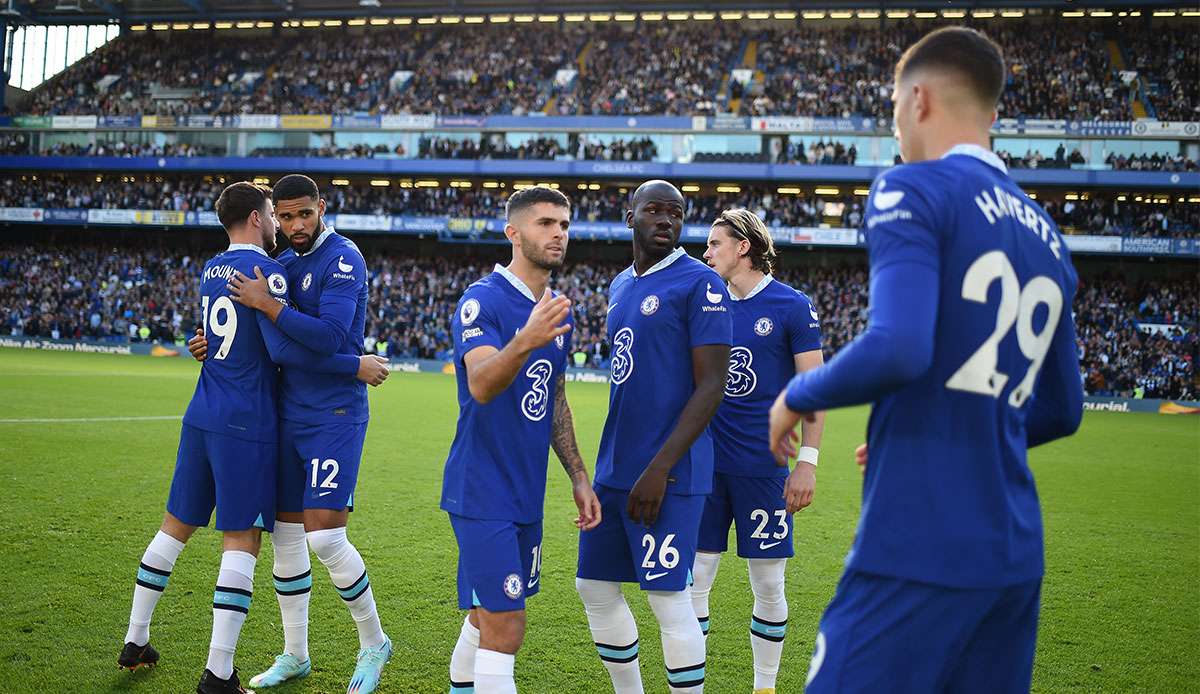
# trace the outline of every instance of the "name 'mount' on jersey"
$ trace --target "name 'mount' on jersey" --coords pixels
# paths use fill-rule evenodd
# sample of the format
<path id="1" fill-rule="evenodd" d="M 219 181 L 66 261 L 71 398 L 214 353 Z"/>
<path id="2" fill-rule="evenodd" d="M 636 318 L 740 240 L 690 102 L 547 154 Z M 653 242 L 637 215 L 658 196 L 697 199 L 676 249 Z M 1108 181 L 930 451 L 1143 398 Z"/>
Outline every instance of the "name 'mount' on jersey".
<path id="1" fill-rule="evenodd" d="M 257 246 L 238 244 L 215 256 L 205 264 L 200 279 L 201 320 L 208 343 L 208 354 L 200 373 L 195 391 L 183 419 L 185 424 L 207 431 L 259 442 L 277 442 L 276 394 L 278 379 L 278 368 L 271 358 L 263 333 L 273 331 L 269 318 L 263 314 L 233 301 L 227 288 L 228 279 L 238 272 L 253 278 L 256 265 L 264 272 L 271 294 L 279 301 L 286 304 L 288 287 L 284 268 Z"/>
<path id="2" fill-rule="evenodd" d="M 990 152 L 975 146 L 958 146 L 942 159 L 897 167 L 879 177 L 867 205 L 866 232 L 873 274 L 897 261 L 922 264 L 940 274 L 932 365 L 922 376 L 875 402 L 868 430 L 870 460 L 866 475 L 862 522 L 847 564 L 851 569 L 958 587 L 999 587 L 1041 577 L 1043 570 L 1041 518 L 1033 478 L 1026 462 L 1026 422 L 1038 377 L 1045 366 L 1060 372 L 1075 350 L 1070 308 L 1078 279 L 1056 225 L 1008 176 L 1003 163 Z M 929 541 L 911 543 L 913 536 Z"/>
<path id="3" fill-rule="evenodd" d="M 723 281 L 715 271 L 678 248 L 642 275 L 637 275 L 631 267 L 619 274 L 610 285 L 607 333 L 612 348 L 609 413 L 602 434 L 595 476 L 596 484 L 629 491 L 665 442 L 694 389 L 691 349 L 708 344 L 731 344 L 732 332 L 728 295 Z M 695 495 L 711 492 L 713 464 L 713 443 L 707 428 L 669 472 L 667 493 Z"/>

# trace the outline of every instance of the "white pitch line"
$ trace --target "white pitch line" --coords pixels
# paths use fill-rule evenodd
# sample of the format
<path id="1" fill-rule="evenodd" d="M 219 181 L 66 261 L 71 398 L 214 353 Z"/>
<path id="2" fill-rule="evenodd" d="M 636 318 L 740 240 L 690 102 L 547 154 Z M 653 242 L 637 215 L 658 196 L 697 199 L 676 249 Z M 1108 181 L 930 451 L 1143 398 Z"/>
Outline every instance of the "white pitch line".
<path id="1" fill-rule="evenodd" d="M 0 419 L 0 424 L 60 423 L 87 423 L 110 422 L 143 421 L 155 421 L 180 420 L 181 416 L 142 416 L 108 417 L 70 418 L 18 418 Z"/>

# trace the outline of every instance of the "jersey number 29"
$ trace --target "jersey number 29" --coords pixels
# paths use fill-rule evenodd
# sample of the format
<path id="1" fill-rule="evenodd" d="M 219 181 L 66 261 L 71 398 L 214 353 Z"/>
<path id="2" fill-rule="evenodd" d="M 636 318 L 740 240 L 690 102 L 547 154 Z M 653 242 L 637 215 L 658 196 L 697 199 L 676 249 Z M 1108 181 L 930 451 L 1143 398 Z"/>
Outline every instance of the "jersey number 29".
<path id="1" fill-rule="evenodd" d="M 224 360 L 231 349 L 236 335 L 238 319 L 236 311 L 232 301 L 228 296 L 219 296 L 212 304 L 211 316 L 209 311 L 210 297 L 205 294 L 202 298 L 202 324 L 206 338 L 210 333 L 222 338 L 222 342 L 219 348 L 213 356 L 214 360 Z"/>
<path id="2" fill-rule="evenodd" d="M 1015 322 L 1019 349 L 1031 362 L 1023 378 L 1007 399 L 1010 405 L 1018 408 L 1024 405 L 1030 395 L 1053 340 L 1061 312 L 1064 299 L 1061 289 L 1051 278 L 1043 275 L 1034 277 L 1022 289 L 1013 266 L 1005 254 L 998 250 L 983 254 L 969 267 L 963 279 L 962 297 L 970 301 L 986 304 L 988 291 L 993 282 L 1000 280 L 1001 293 L 994 331 L 945 383 L 949 389 L 999 397 L 1009 379 L 1008 375 L 998 371 L 999 345 Z M 1048 308 L 1048 315 L 1040 332 L 1034 331 L 1033 318 L 1037 307 L 1043 304 Z"/>

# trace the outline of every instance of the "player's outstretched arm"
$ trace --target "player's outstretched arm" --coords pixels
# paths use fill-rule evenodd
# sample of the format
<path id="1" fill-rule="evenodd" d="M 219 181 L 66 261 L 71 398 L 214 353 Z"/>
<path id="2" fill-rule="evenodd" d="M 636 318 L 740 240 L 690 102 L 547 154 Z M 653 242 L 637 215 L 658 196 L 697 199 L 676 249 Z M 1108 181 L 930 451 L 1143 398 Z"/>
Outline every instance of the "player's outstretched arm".
<path id="1" fill-rule="evenodd" d="M 651 462 L 630 491 L 627 511 L 633 521 L 649 526 L 655 522 L 664 496 L 669 472 L 705 429 L 716 412 L 723 398 L 729 360 L 730 344 L 710 344 L 693 347 L 691 351 L 695 389 L 681 412 L 675 427 Z"/>
<path id="2" fill-rule="evenodd" d="M 871 313 L 867 329 L 823 367 L 795 376 L 771 409 L 770 441 L 777 460 L 796 455 L 794 428 L 804 412 L 807 419 L 815 419 L 815 413 L 827 409 L 872 402 L 922 376 L 932 365 L 938 305 L 938 271 L 928 263 L 911 261 L 897 261 L 873 272 L 871 283 Z"/>
<path id="3" fill-rule="evenodd" d="M 566 386 L 565 373 L 560 373 L 557 378 L 551 440 L 553 448 L 572 484 L 572 492 L 579 514 L 575 521 L 576 526 L 582 530 L 589 530 L 599 525 L 601 518 L 600 504 L 591 484 L 588 473 L 578 449 L 573 423 L 573 416 L 566 395 Z"/>
<path id="4" fill-rule="evenodd" d="M 481 345 L 464 354 L 463 361 L 467 371 L 469 393 L 479 404 L 486 404 L 510 386 L 532 351 L 545 345 L 560 335 L 564 335 L 571 330 L 570 324 L 563 324 L 570 312 L 571 302 L 565 296 L 553 297 L 547 289 L 532 311 L 524 327 L 500 350 L 490 345 Z"/>
<path id="5" fill-rule="evenodd" d="M 276 302 L 270 294 L 267 281 L 260 268 L 255 266 L 255 278 L 249 278 L 239 272 L 230 279 L 228 287 L 233 300 L 263 313 L 287 335 L 312 351 L 322 355 L 331 355 L 345 342 L 357 308 L 357 292 L 360 285 L 341 280 L 328 281 L 322 284 L 318 316 L 314 317 Z"/>
<path id="6" fill-rule="evenodd" d="M 1049 355 L 1038 378 L 1026 418 L 1027 446 L 1031 448 L 1075 433 L 1080 426 L 1083 406 L 1083 388 L 1079 373 L 1079 364 L 1073 318 L 1070 310 L 1063 310 Z"/>

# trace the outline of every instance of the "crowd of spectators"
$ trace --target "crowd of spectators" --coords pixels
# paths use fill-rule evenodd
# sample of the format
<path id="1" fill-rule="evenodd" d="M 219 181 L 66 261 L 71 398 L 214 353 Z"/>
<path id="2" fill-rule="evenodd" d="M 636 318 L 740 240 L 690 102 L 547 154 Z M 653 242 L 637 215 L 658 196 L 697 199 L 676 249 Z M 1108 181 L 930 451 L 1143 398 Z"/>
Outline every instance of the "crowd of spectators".
<path id="1" fill-rule="evenodd" d="M 157 341 L 179 344 L 190 335 L 198 319 L 195 295 L 198 274 L 204 262 L 199 253 L 131 246 L 116 247 L 85 243 L 64 248 L 9 244 L 0 246 L 0 335 L 121 341 Z M 1157 398 L 1194 399 L 1200 288 L 1195 278 L 1153 282 L 1128 282 L 1114 276 L 1083 281 L 1074 306 L 1083 381 L 1089 394 Z M 458 299 L 469 284 L 488 273 L 504 255 L 500 247 L 487 247 L 468 257 L 416 257 L 390 252 L 375 252 L 365 245 L 371 290 L 364 350 L 400 358 L 449 359 L 453 348 L 449 323 Z M 794 264 L 775 273 L 779 279 L 808 293 L 819 312 L 827 359 L 864 329 L 867 322 L 868 275 L 865 266 L 820 267 Z M 606 368 L 609 354 L 605 333 L 608 281 L 623 268 L 624 263 L 585 261 L 570 263 L 553 278 L 553 286 L 573 299 L 576 324 L 571 347 L 589 367 Z"/>
<path id="2" fill-rule="evenodd" d="M 1087 393 L 1096 395 L 1197 400 L 1195 365 L 1200 342 L 1197 338 L 1197 319 L 1200 314 L 1200 286 L 1195 279 L 1130 284 L 1117 277 L 1106 277 L 1082 284 L 1074 305 L 1082 377 Z"/>
<path id="3" fill-rule="evenodd" d="M 141 143 L 128 143 L 121 141 L 102 141 L 88 144 L 58 143 L 41 151 L 40 156 L 76 156 L 81 157 L 94 156 L 101 157 L 106 156 L 131 158 L 136 157 L 193 157 L 224 156 L 226 148 L 200 144 L 176 143 L 157 144 L 145 142 Z"/>
<path id="4" fill-rule="evenodd" d="M 97 208 L 186 211 L 210 211 L 224 184 L 212 177 L 184 176 L 103 176 L 100 180 L 55 174 L 0 177 L 0 207 L 53 208 Z M 1116 197 L 1092 194 L 1077 200 L 1039 199 L 1040 203 L 1065 231 L 1078 233 L 1154 237 L 1195 238 L 1200 232 L 1200 205 L 1173 197 L 1166 202 L 1151 202 L 1153 196 L 1120 200 Z M 358 184 L 321 186 L 330 213 L 501 218 L 510 188 L 401 187 Z M 774 186 L 742 186 L 739 192 L 686 194 L 685 221 L 690 224 L 707 224 L 723 209 L 741 206 L 755 211 L 771 226 L 815 226 L 823 224 L 845 228 L 858 228 L 863 220 L 864 197 L 848 195 L 820 195 L 807 191 L 781 195 Z M 570 190 L 575 221 L 623 221 L 628 196 L 615 187 L 596 190 Z"/>
<path id="5" fill-rule="evenodd" d="M 1105 161 L 1106 165 L 1115 170 L 1128 170 L 1182 172 L 1194 172 L 1200 170 L 1200 162 L 1181 153 L 1170 155 L 1156 153 L 1151 155 L 1135 155 L 1127 156 L 1110 154 Z"/>
<path id="6" fill-rule="evenodd" d="M 36 114 L 100 113 L 105 114 L 373 113 L 500 114 L 711 114 L 735 107 L 743 115 L 860 116 L 889 119 L 892 70 L 902 50 L 931 28 L 946 21 L 905 21 L 821 27 L 806 22 L 767 28 L 735 22 L 667 22 L 381 27 L 294 30 L 274 38 L 264 31 L 257 42 L 225 32 L 145 32 L 119 37 L 36 89 L 27 111 Z M 1200 39 L 1185 26 L 1157 25 L 1135 31 L 1095 21 L 1052 22 L 1030 19 L 975 23 L 1003 46 L 1009 73 L 1000 116 L 1084 120 L 1131 120 L 1134 100 L 1144 93 L 1150 108 L 1162 120 L 1200 120 L 1197 61 Z M 754 68 L 764 79 L 745 83 L 730 79 L 730 69 L 739 66 L 749 41 L 758 42 Z M 1117 35 L 1128 65 L 1114 64 L 1106 41 Z"/>
<path id="7" fill-rule="evenodd" d="M 1110 197 L 1090 195 L 1086 199 L 1057 201 L 1050 199 L 1040 201 L 1044 208 L 1062 229 L 1071 232 L 1098 235 L 1115 235 L 1145 237 L 1195 238 L 1200 227 L 1200 205 L 1173 198 L 1166 202 L 1153 202 L 1149 198 L 1131 199 L 1127 196 Z M 1124 202 L 1117 197 L 1127 197 Z"/>

